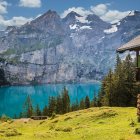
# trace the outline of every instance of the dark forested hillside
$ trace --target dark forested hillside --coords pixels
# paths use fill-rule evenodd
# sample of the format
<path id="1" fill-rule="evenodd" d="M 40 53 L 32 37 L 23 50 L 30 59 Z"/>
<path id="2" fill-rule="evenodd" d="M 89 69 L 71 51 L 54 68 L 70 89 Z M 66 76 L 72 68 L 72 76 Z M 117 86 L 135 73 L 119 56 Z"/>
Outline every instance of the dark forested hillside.
<path id="1" fill-rule="evenodd" d="M 129 54 L 124 61 L 121 60 L 117 54 L 115 70 L 110 70 L 109 72 L 102 82 L 102 85 L 101 90 L 99 96 L 99 98 L 101 105 L 114 106 L 136 106 L 136 99 L 137 95 L 140 91 L 140 85 L 137 85 L 136 80 L 136 75 L 135 62 L 133 62 L 131 57 Z"/>

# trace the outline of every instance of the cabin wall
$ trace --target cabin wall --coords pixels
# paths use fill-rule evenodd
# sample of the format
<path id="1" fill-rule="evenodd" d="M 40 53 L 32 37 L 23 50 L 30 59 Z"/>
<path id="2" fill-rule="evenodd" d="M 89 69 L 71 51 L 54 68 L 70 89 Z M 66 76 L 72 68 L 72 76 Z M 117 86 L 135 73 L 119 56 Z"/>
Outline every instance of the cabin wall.
<path id="1" fill-rule="evenodd" d="M 136 75 L 136 80 L 139 81 L 140 81 L 140 68 L 137 68 Z"/>

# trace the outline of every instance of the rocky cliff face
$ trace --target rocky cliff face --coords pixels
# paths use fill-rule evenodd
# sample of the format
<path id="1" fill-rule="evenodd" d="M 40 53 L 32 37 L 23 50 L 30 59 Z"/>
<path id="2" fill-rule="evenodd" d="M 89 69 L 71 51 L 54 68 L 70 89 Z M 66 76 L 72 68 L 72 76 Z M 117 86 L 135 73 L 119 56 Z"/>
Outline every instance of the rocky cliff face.
<path id="1" fill-rule="evenodd" d="M 5 74 L 5 78 L 12 84 L 24 84 L 47 83 L 72 82 L 86 82 L 94 80 L 101 80 L 108 70 L 114 66 L 115 60 L 115 54 L 116 48 L 125 43 L 134 37 L 140 34 L 140 12 L 136 11 L 131 12 L 128 16 L 116 24 L 112 25 L 101 20 L 98 16 L 94 15 L 88 15 L 86 18 L 74 12 L 69 13 L 66 17 L 62 19 L 56 12 L 52 11 L 48 11 L 48 12 L 34 20 L 18 28 L 16 27 L 8 27 L 5 32 L 0 33 L 0 58 L 2 58 L 2 61 L 0 61 L 0 67 L 4 70 Z"/>

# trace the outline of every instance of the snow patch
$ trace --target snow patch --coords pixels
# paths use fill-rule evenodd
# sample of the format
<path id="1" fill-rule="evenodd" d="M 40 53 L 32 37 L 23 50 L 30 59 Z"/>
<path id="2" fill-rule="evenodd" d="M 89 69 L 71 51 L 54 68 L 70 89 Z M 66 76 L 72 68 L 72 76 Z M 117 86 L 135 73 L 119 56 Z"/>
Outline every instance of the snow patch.
<path id="1" fill-rule="evenodd" d="M 73 25 L 71 25 L 69 26 L 71 30 L 78 30 L 76 31 L 81 30 L 85 30 L 86 29 L 90 30 L 93 29 L 89 26 L 85 26 L 87 25 L 84 26 L 82 26 L 80 27 L 79 25 L 75 24 Z"/>
<path id="2" fill-rule="evenodd" d="M 71 25 L 69 26 L 71 30 L 74 30 L 79 28 L 79 25 L 75 24 L 73 25 Z"/>
<path id="3" fill-rule="evenodd" d="M 134 16 L 135 15 L 135 11 L 131 11 L 129 15 L 130 16 Z"/>
<path id="4" fill-rule="evenodd" d="M 90 30 L 93 29 L 89 26 L 84 26 L 80 27 L 81 30 L 88 29 Z"/>
<path id="5" fill-rule="evenodd" d="M 118 27 L 121 23 L 119 22 L 117 23 Z"/>
<path id="6" fill-rule="evenodd" d="M 104 33 L 109 34 L 113 33 L 118 31 L 118 29 L 116 25 L 112 25 L 112 28 L 104 30 Z"/>

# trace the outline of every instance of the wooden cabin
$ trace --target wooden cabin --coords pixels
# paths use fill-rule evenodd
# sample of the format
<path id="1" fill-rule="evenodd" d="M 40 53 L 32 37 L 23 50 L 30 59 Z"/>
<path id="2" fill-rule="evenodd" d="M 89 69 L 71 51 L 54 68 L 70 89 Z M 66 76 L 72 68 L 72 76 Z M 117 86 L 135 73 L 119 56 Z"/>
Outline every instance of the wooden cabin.
<path id="1" fill-rule="evenodd" d="M 135 51 L 136 53 L 136 60 L 137 62 L 136 67 L 137 71 L 136 80 L 139 81 L 140 81 L 140 35 L 130 41 L 119 48 L 118 47 L 117 52 L 122 53 L 126 51 Z"/>
<path id="2" fill-rule="evenodd" d="M 46 116 L 31 116 L 31 119 L 36 120 L 44 120 L 49 118 Z"/>

